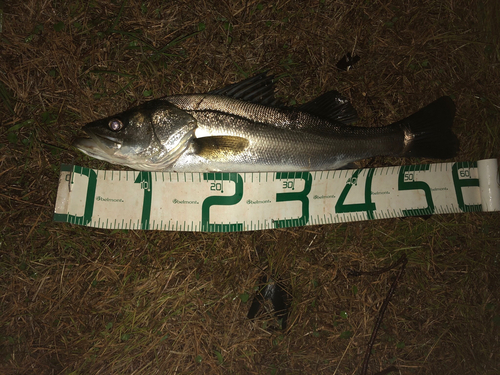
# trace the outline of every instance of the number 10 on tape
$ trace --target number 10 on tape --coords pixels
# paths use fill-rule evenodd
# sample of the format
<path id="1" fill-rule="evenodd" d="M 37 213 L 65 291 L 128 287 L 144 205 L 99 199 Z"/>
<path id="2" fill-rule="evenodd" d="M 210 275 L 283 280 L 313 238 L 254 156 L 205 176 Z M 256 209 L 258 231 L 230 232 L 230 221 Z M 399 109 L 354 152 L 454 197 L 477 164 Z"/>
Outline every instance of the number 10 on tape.
<path id="1" fill-rule="evenodd" d="M 223 232 L 254 230 L 391 218 L 395 217 L 500 210 L 500 188 L 498 180 L 498 164 L 496 158 L 474 162 L 462 162 L 332 171 L 257 173 L 183 173 L 95 170 L 77 166 L 62 165 L 61 169 L 54 220 L 93 227 L 113 229 L 140 229 Z"/>

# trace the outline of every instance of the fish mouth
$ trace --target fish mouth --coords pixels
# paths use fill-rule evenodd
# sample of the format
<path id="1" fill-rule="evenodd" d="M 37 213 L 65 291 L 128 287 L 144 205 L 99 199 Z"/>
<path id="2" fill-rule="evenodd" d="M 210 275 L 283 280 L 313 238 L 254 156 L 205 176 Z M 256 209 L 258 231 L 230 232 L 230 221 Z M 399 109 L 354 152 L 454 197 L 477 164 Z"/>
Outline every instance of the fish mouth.
<path id="1" fill-rule="evenodd" d="M 86 132 L 89 137 L 79 137 L 73 142 L 73 146 L 77 148 L 81 151 L 88 155 L 102 160 L 106 160 L 110 157 L 114 155 L 122 146 L 122 141 L 116 138 L 110 136 L 98 135 L 92 132 Z"/>

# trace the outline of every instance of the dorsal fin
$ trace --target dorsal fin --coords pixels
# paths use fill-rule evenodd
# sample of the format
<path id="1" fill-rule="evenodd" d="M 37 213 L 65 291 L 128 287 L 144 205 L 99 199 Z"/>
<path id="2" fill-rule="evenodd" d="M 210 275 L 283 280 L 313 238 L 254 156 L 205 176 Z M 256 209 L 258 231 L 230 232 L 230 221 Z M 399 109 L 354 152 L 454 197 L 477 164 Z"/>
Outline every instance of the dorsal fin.
<path id="1" fill-rule="evenodd" d="M 275 90 L 274 79 L 274 75 L 267 76 L 267 71 L 244 80 L 210 92 L 207 94 L 222 95 L 241 100 L 269 106 L 281 106 L 282 104 L 280 100 L 274 96 Z"/>
<path id="2" fill-rule="evenodd" d="M 299 107 L 299 110 L 328 119 L 333 121 L 340 122 L 347 125 L 357 121 L 358 118 L 357 113 L 348 100 L 336 91 L 329 91 L 311 101 L 304 104 Z"/>

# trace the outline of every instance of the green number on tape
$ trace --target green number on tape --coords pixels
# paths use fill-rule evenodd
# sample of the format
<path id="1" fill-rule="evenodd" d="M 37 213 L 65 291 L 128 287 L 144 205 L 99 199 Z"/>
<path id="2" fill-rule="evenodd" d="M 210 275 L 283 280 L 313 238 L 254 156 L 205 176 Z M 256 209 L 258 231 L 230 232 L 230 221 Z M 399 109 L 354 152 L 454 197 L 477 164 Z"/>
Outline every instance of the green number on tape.
<path id="1" fill-rule="evenodd" d="M 303 179 L 305 183 L 304 189 L 300 192 L 296 192 L 276 193 L 276 202 L 298 201 L 302 202 L 302 216 L 297 219 L 274 220 L 274 228 L 280 228 L 306 225 L 309 219 L 309 200 L 307 196 L 310 192 L 312 184 L 312 175 L 308 172 L 278 172 L 276 175 L 276 179 L 280 180 L 293 179 Z M 284 183 L 282 187 L 287 188 L 295 189 L 294 183 Z"/>
<path id="2" fill-rule="evenodd" d="M 409 166 L 401 166 L 398 179 L 398 188 L 400 191 L 405 190 L 422 190 L 424 191 L 427 204 L 427 207 L 422 209 L 408 209 L 402 210 L 403 215 L 407 216 L 430 215 L 434 213 L 435 208 L 432 197 L 431 190 L 429 186 L 426 182 L 420 181 L 415 181 L 415 171 L 425 171 L 430 169 L 430 165 L 411 165 Z"/>
<path id="3" fill-rule="evenodd" d="M 218 205 L 234 205 L 240 202 L 243 195 L 243 181 L 240 175 L 235 173 L 204 173 L 202 178 L 206 181 L 216 181 L 210 185 L 210 190 L 223 192 L 223 185 L 224 181 L 231 181 L 235 183 L 235 194 L 231 196 L 214 196 L 208 197 L 203 201 L 202 208 L 202 230 L 206 231 L 215 232 L 243 231 L 243 226 L 241 223 L 231 224 L 210 224 L 210 207 Z"/>
<path id="4" fill-rule="evenodd" d="M 376 209 L 376 205 L 371 200 L 371 188 L 373 176 L 375 169 L 371 167 L 368 171 L 365 184 L 365 203 L 348 204 L 344 204 L 346 198 L 350 190 L 353 185 L 357 185 L 358 176 L 364 170 L 360 169 L 356 170 L 351 177 L 347 182 L 335 206 L 336 213 L 366 212 L 368 219 L 374 219 L 374 215 L 373 213 Z"/>
<path id="5" fill-rule="evenodd" d="M 475 205 L 465 205 L 462 190 L 463 187 L 479 187 L 479 179 L 475 178 L 471 178 L 470 172 L 470 168 L 477 168 L 477 162 L 458 162 L 453 165 L 452 169 L 452 173 L 454 184 L 458 205 L 461 210 L 465 212 L 479 211 L 483 210 L 481 204 Z"/>
<path id="6" fill-rule="evenodd" d="M 68 214 L 54 214 L 54 221 L 62 221 L 71 223 L 79 225 L 86 225 L 91 222 L 93 211 L 94 206 L 96 189 L 97 181 L 97 175 L 95 171 L 90 169 L 79 166 L 73 166 L 73 175 L 78 174 L 88 176 L 88 184 L 85 202 L 84 214 L 80 216 Z M 74 181 L 70 181 L 71 185 Z"/>
<path id="7" fill-rule="evenodd" d="M 141 229 L 149 229 L 150 216 L 151 212 L 152 196 L 152 172 L 141 171 L 138 175 L 134 182 L 140 184 L 141 189 L 143 189 L 144 193 L 142 212 L 141 223 Z"/>

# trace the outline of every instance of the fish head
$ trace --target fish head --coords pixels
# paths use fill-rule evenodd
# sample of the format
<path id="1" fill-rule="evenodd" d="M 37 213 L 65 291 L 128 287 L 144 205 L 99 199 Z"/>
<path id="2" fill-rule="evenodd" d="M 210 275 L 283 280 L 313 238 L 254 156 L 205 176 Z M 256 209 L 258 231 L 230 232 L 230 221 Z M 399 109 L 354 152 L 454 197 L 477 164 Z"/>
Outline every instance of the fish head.
<path id="1" fill-rule="evenodd" d="M 181 154 L 188 148 L 196 127 L 196 121 L 191 115 L 165 100 L 157 99 L 143 104 L 118 114 L 86 124 L 83 129 L 90 138 L 77 138 L 73 145 L 89 156 L 116 164 L 125 165 L 138 170 L 161 170 L 174 163 Z"/>

